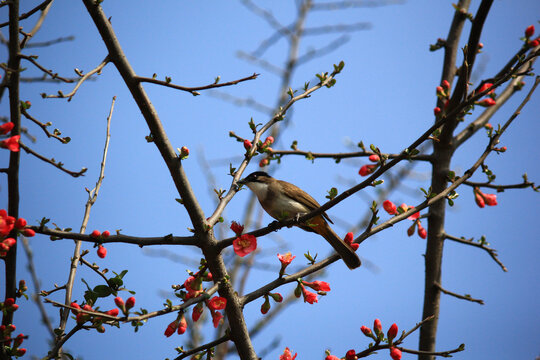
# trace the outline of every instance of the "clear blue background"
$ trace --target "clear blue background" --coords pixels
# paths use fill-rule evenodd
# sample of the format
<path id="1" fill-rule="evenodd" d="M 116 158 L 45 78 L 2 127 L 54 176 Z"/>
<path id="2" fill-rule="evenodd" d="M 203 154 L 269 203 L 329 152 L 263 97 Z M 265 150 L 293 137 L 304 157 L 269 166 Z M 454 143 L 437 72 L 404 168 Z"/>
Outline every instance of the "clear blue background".
<path id="1" fill-rule="evenodd" d="M 336 51 L 307 64 L 296 72 L 290 86 L 298 88 L 343 59 L 346 65 L 335 87 L 318 91 L 309 99 L 295 104 L 292 122 L 277 140 L 274 149 L 288 149 L 293 140 L 298 140 L 300 149 L 321 152 L 350 151 L 355 143 L 375 144 L 384 152 L 399 152 L 432 124 L 435 90 L 440 80 L 443 51 L 429 53 L 428 46 L 447 35 L 453 12 L 450 1 L 423 1 L 388 6 L 313 13 L 307 20 L 307 27 L 368 21 L 372 29 L 351 34 L 351 41 Z M 177 194 L 155 146 L 146 142 L 147 126 L 115 68 L 109 64 L 98 79 L 84 84 L 72 101 L 40 98 L 40 93 L 70 92 L 73 85 L 41 83 L 23 84 L 21 98 L 32 102 L 30 113 L 44 122 L 50 121 L 73 141 L 66 146 L 45 138 L 40 129 L 24 119 L 24 125 L 39 139 L 36 145 L 24 139 L 34 150 L 65 163 L 72 170 L 89 167 L 85 177 L 74 179 L 23 153 L 21 171 L 21 214 L 33 224 L 45 216 L 61 227 L 79 228 L 87 196 L 84 187 L 93 188 L 98 175 L 107 116 L 112 97 L 117 95 L 105 181 L 87 227 L 138 236 L 185 235 L 190 224 L 184 208 L 173 201 Z M 510 271 L 504 274 L 484 250 L 446 242 L 441 283 L 446 289 L 486 300 L 484 306 L 442 295 L 437 350 L 449 350 L 465 342 L 467 351 L 455 355 L 455 359 L 531 359 L 540 354 L 537 325 L 539 321 L 538 194 L 529 189 L 507 191 L 498 195 L 499 206 L 481 209 L 475 206 L 471 189 L 462 187 L 455 207 L 449 210 L 445 230 L 452 235 L 478 238 L 484 234 Z M 236 58 L 237 50 L 252 51 L 274 31 L 237 2 L 197 1 L 163 1 L 105 1 L 103 5 L 127 56 L 139 76 L 171 76 L 174 83 L 189 86 L 209 85 L 218 74 L 223 82 L 261 72 L 259 79 L 224 89 L 230 95 L 253 98 L 271 107 L 275 105 L 280 81 L 274 74 Z M 350 348 L 360 351 L 369 344 L 358 328 L 380 317 L 385 330 L 395 321 L 405 331 L 421 320 L 423 293 L 425 240 L 406 236 L 408 221 L 368 239 L 358 250 L 365 266 L 352 272 L 338 262 L 317 278 L 331 283 L 332 291 L 313 306 L 297 300 L 287 311 L 271 322 L 263 334 L 253 339 L 259 354 L 278 338 L 263 358 L 276 359 L 286 345 L 299 353 L 299 359 L 322 359 L 327 348 L 340 357 Z M 229 189 L 228 164 L 239 165 L 244 151 L 242 145 L 227 136 L 230 129 L 245 137 L 251 136 L 247 123 L 252 116 L 258 124 L 270 118 L 250 108 L 236 106 L 205 93 L 197 97 L 171 89 L 144 84 L 174 147 L 189 146 L 192 156 L 183 164 L 206 215 L 212 214 L 216 199 L 212 187 Z M 195 250 L 176 247 L 143 249 L 130 245 L 108 245 L 107 259 L 99 259 L 89 244 L 83 244 L 92 251 L 88 259 L 117 272 L 130 269 L 125 279 L 129 289 L 137 291 L 137 306 L 153 311 L 161 308 L 165 297 L 171 297 L 170 285 L 184 282 L 186 268 L 194 269 L 200 256 Z M 72 34 L 76 40 L 45 48 L 24 50 L 24 54 L 38 54 L 40 63 L 67 77 L 75 67 L 87 72 L 99 64 L 107 52 L 81 1 L 57 1 L 34 41 L 45 41 Z M 163 332 L 174 315 L 149 320 L 136 335 L 127 323 L 120 329 L 107 328 L 106 334 L 81 331 L 66 344 L 67 350 L 86 359 L 109 358 L 141 359 L 175 357 L 174 347 L 187 343 L 188 335 L 165 338 Z M 539 1 L 496 1 L 483 31 L 484 52 L 478 57 L 475 81 L 494 75 L 520 47 L 525 26 L 537 23 L 540 7 Z M 489 156 L 487 163 L 500 184 L 519 183 L 525 171 L 531 181 L 540 181 L 538 138 L 540 96 L 537 92 L 500 142 L 509 149 L 505 154 Z M 327 190 L 334 185 L 341 192 L 361 180 L 356 171 L 366 160 L 308 162 L 300 157 L 288 157 L 273 171 L 276 177 L 296 183 L 322 202 Z M 257 262 L 274 266 L 271 271 L 253 269 L 246 293 L 277 277 L 277 252 L 294 251 L 296 265 L 302 264 L 304 251 L 326 255 L 330 249 L 324 241 L 300 230 L 287 229 L 260 239 Z M 67 240 L 54 242 L 38 235 L 30 240 L 43 290 L 65 283 L 74 242 Z M 49 339 L 34 303 L 23 300 L 14 320 L 18 331 L 31 336 L 25 343 L 30 355 L 45 356 Z M 338 233 L 343 234 L 364 217 L 375 191 L 366 190 L 329 211 Z M 419 187 L 428 187 L 429 167 L 419 164 L 406 182 L 407 187 L 391 195 L 392 201 L 413 204 L 423 201 Z M 472 165 L 488 142 L 482 130 L 455 155 L 452 166 L 459 174 Z M 225 212 L 227 223 L 217 226 L 226 237 L 232 235 L 227 226 L 232 220 L 241 221 L 249 193 L 240 191 Z M 299 54 L 321 47 L 336 38 L 336 34 L 305 38 Z M 525 94 L 518 94 L 490 121 L 494 126 L 507 120 Z M 281 67 L 286 57 L 287 44 L 282 40 L 263 57 Z M 294 18 L 294 5 L 283 2 L 270 8 L 284 25 Z M 99 279 L 86 269 L 80 269 L 73 298 L 82 301 L 83 288 L 80 277 L 97 286 Z M 246 320 L 250 326 L 260 319 L 260 300 L 246 306 Z M 20 249 L 18 271 L 31 284 L 26 269 L 26 257 Z M 188 265 L 158 255 L 163 251 L 193 260 Z M 7 206 L 6 182 L 2 175 L 0 207 Z M 41 75 L 31 64 L 24 62 L 26 76 Z M 412 349 L 418 348 L 416 333 L 403 344 Z M 99 303 L 103 310 L 115 307 L 111 297 Z M 34 7 L 39 1 L 24 1 L 22 13 Z M 6 96 L 0 104 L 1 115 L 9 114 Z M 58 311 L 47 307 L 56 327 Z M 35 20 L 25 20 L 21 23 L 28 32 Z M 285 295 L 295 288 L 290 284 L 278 290 Z M 0 19 L 7 20 L 7 7 L 0 9 Z M 258 159 L 254 159 L 247 172 L 257 170 Z M 205 340 L 212 340 L 214 330 L 206 329 Z M 0 153 L 1 164 L 7 164 L 7 152 Z M 1 61 L 8 59 L 4 46 L 0 50 Z M 385 351 L 372 358 L 390 358 Z M 211 169 L 201 166 L 201 159 L 207 160 Z M 474 13 L 480 1 L 474 1 L 471 9 Z M 262 226 L 272 220 L 264 214 Z M 62 301 L 59 293 L 50 297 Z M 474 180 L 485 181 L 479 173 Z"/>

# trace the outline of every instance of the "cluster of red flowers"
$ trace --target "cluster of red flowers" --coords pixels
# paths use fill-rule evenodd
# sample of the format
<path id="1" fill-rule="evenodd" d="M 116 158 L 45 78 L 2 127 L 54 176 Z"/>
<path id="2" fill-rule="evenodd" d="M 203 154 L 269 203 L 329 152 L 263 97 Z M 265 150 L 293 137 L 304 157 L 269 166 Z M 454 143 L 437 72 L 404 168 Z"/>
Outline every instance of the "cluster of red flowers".
<path id="1" fill-rule="evenodd" d="M 263 153 L 265 152 L 271 154 L 273 149 L 269 146 L 274 142 L 274 138 L 272 136 L 268 136 L 264 142 L 259 146 L 259 151 Z M 271 158 L 271 156 L 267 156 L 266 158 L 261 159 L 260 163 L 259 161 L 259 166 L 262 167 L 269 165 Z"/>
<path id="2" fill-rule="evenodd" d="M 287 347 L 286 347 L 282 355 L 280 355 L 279 360 L 293 360 L 297 357 L 297 353 L 296 352 L 293 356 L 291 350 Z"/>
<path id="3" fill-rule="evenodd" d="M 444 101 L 444 108 L 448 107 L 449 102 L 450 90 L 450 83 L 446 80 L 441 81 L 441 85 L 436 87 L 436 93 L 438 98 Z M 435 107 L 433 111 L 435 116 L 439 116 L 440 115 L 442 111 L 439 107 Z"/>
<path id="4" fill-rule="evenodd" d="M 13 152 L 18 152 L 20 149 L 19 141 L 20 139 L 20 135 L 15 135 L 1 141 L 0 142 L 0 146 L 1 148 L 5 148 Z M 12 122 L 8 122 L 1 125 L 0 126 L 0 135 L 5 135 L 9 133 L 13 129 L 14 125 Z"/>
<path id="5" fill-rule="evenodd" d="M 12 324 L 6 325 L 0 325 L 0 341 L 5 350 L 7 354 L 12 356 L 19 357 L 23 356 L 27 350 L 24 348 L 19 348 L 25 338 L 25 335 L 21 333 L 15 337 L 12 336 L 12 333 L 16 330 L 16 326 Z M 7 298 L 1 307 L 6 308 L 5 304 L 10 302 L 14 302 L 11 306 L 15 305 L 13 298 Z M 13 340 L 13 345 L 11 344 Z"/>
<path id="6" fill-rule="evenodd" d="M 482 192 L 479 188 L 475 187 L 473 190 L 474 195 L 476 204 L 481 208 L 485 208 L 485 205 L 491 206 L 495 206 L 498 204 L 497 201 L 497 195 L 495 194 L 487 194 Z"/>
<path id="7" fill-rule="evenodd" d="M 376 163 L 374 164 L 369 164 L 363 165 L 360 169 L 358 173 L 362 176 L 366 176 L 374 172 L 377 167 L 379 166 L 380 158 L 378 155 L 373 154 L 373 155 L 368 156 L 370 161 Z"/>
<path id="8" fill-rule="evenodd" d="M 101 232 L 97 230 L 93 230 L 90 236 L 95 239 L 105 239 L 109 237 L 111 233 L 107 230 L 102 233 Z M 107 254 L 107 249 L 101 244 L 98 245 L 97 255 L 101 258 L 105 258 Z"/>
<path id="9" fill-rule="evenodd" d="M 0 212 L 0 257 L 5 257 L 12 246 L 13 247 L 16 243 L 16 239 L 8 237 L 10 233 L 14 230 L 18 233 L 25 235 L 23 236 L 31 237 L 35 236 L 35 231 L 32 229 L 27 227 L 27 222 L 24 218 L 20 218 L 16 219 L 12 216 L 8 215 L 6 210 L 2 209 Z"/>
<path id="10" fill-rule="evenodd" d="M 417 212 L 406 218 L 413 221 L 413 224 L 408 228 L 407 232 L 408 236 L 412 236 L 415 232 L 416 228 L 418 229 L 417 234 L 423 239 L 427 239 L 427 231 L 422 225 L 420 221 L 420 214 L 421 213 Z M 386 212 L 391 215 L 398 215 L 399 213 L 403 213 L 409 210 L 414 208 L 413 206 L 409 206 L 405 204 L 401 204 L 398 208 L 394 203 L 389 200 L 385 200 L 383 203 L 383 207 Z"/>
<path id="11" fill-rule="evenodd" d="M 297 298 L 303 295 L 304 302 L 311 304 L 318 302 L 317 294 L 320 295 L 326 295 L 327 292 L 331 290 L 329 283 L 322 281 L 317 281 L 309 282 L 299 279 L 298 281 L 298 285 L 294 293 Z M 306 288 L 306 286 L 318 292 L 317 293 L 309 292 Z"/>
<path id="12" fill-rule="evenodd" d="M 248 234 L 242 234 L 243 230 L 244 230 L 244 226 L 237 223 L 237 222 L 233 221 L 230 227 L 235 233 L 237 237 L 233 242 L 233 247 L 234 251 L 238 256 L 243 257 L 256 250 L 257 246 L 257 240 L 255 236 Z"/>
<path id="13" fill-rule="evenodd" d="M 85 304 L 81 307 L 75 300 L 70 305 L 72 313 L 76 316 L 76 320 L 77 324 L 82 325 L 90 320 L 92 323 L 92 327 L 96 329 L 100 333 L 105 333 L 105 328 L 103 325 L 104 320 L 105 322 L 109 318 L 104 318 L 100 316 L 91 314 L 81 311 L 82 310 L 86 311 L 91 312 L 101 313 L 110 316 L 117 317 L 119 314 L 119 309 L 122 310 L 123 314 L 127 316 L 129 314 L 129 310 L 134 307 L 136 301 L 134 297 L 130 297 L 125 301 L 120 297 L 116 297 L 114 300 L 118 308 L 114 308 L 105 312 L 101 312 L 93 309 L 90 304 Z"/>

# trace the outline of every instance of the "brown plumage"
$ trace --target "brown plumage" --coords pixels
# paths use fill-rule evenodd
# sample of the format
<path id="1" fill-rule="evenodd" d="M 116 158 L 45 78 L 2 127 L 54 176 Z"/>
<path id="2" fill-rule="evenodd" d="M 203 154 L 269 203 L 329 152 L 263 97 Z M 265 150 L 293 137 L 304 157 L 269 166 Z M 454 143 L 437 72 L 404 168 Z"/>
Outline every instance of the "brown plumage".
<path id="1" fill-rule="evenodd" d="M 293 184 L 273 178 L 266 173 L 259 171 L 251 174 L 247 177 L 238 183 L 244 184 L 256 194 L 261 205 L 269 215 L 278 220 L 284 220 L 293 218 L 300 215 L 308 213 L 320 207 L 319 203 L 307 193 Z M 296 225 L 306 231 L 317 233 L 326 239 L 343 260 L 350 269 L 358 268 L 362 263 L 352 248 L 343 242 L 339 236 L 329 227 L 328 222 L 333 223 L 325 212 L 312 218 L 305 223 Z"/>

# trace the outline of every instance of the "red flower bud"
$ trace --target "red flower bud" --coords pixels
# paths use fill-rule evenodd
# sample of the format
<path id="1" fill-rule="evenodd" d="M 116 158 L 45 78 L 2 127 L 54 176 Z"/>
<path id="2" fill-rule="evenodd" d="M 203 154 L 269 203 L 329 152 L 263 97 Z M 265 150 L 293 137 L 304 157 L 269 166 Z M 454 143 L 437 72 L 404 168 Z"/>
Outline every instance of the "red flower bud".
<path id="1" fill-rule="evenodd" d="M 176 320 L 172 322 L 167 326 L 167 327 L 164 333 L 164 334 L 166 337 L 170 337 L 175 332 L 178 327 L 178 321 Z"/>
<path id="2" fill-rule="evenodd" d="M 475 201 L 477 205 L 481 208 L 484 208 L 485 206 L 485 202 L 482 196 L 475 192 Z"/>
<path id="3" fill-rule="evenodd" d="M 534 25 L 529 25 L 525 30 L 525 37 L 528 38 L 529 38 L 534 35 L 535 31 L 535 29 Z"/>
<path id="4" fill-rule="evenodd" d="M 20 348 L 16 350 L 15 353 L 16 356 L 20 357 L 24 356 L 27 350 L 24 348 Z"/>
<path id="5" fill-rule="evenodd" d="M 107 249 L 103 246 L 99 245 L 98 248 L 97 253 L 98 257 L 103 258 L 105 258 L 107 254 Z"/>
<path id="6" fill-rule="evenodd" d="M 16 303 L 15 302 L 14 298 L 6 298 L 4 302 L 4 306 L 7 307 L 9 307 Z"/>
<path id="7" fill-rule="evenodd" d="M 249 140 L 245 139 L 247 140 L 244 140 L 243 144 L 245 149 L 248 150 L 250 150 L 252 148 L 252 144 Z"/>
<path id="8" fill-rule="evenodd" d="M 25 228 L 22 232 L 24 236 L 29 237 L 31 237 L 35 236 L 35 232 L 34 230 L 29 228 Z"/>
<path id="9" fill-rule="evenodd" d="M 390 355 L 393 360 L 400 360 L 402 356 L 402 351 L 396 348 L 392 347 L 390 349 Z"/>
<path id="10" fill-rule="evenodd" d="M 389 200 L 385 200 L 383 203 L 383 207 L 386 212 L 391 215 L 397 214 L 397 208 L 395 204 Z"/>
<path id="11" fill-rule="evenodd" d="M 490 98 L 487 98 L 480 101 L 476 102 L 477 105 L 485 107 L 490 107 L 496 104 L 496 102 L 494 99 Z"/>
<path id="12" fill-rule="evenodd" d="M 485 91 L 489 89 L 493 86 L 493 84 L 488 82 L 489 83 L 485 83 L 480 87 L 479 92 L 480 93 Z M 494 91 L 494 89 L 492 89 L 486 94 L 488 95 L 493 93 Z"/>
<path id="13" fill-rule="evenodd" d="M 95 230 L 89 235 L 94 238 L 98 238 L 101 234 L 98 230 Z"/>
<path id="14" fill-rule="evenodd" d="M 531 48 L 539 46 L 540 42 L 540 40 L 538 39 L 534 39 L 536 40 L 533 40 L 528 43 L 529 47 L 531 47 Z"/>
<path id="15" fill-rule="evenodd" d="M 16 240 L 13 238 L 8 238 L 4 240 L 3 240 L 2 244 L 6 246 L 7 248 L 6 252 L 10 248 L 16 244 Z"/>
<path id="16" fill-rule="evenodd" d="M 178 329 L 177 333 L 180 335 L 184 333 L 187 329 L 187 322 L 183 313 L 182 312 L 178 325 Z"/>
<path id="17" fill-rule="evenodd" d="M 238 236 L 240 236 L 242 233 L 244 229 L 244 227 L 245 226 L 241 225 L 235 221 L 234 220 L 231 224 L 230 229 Z"/>
<path id="18" fill-rule="evenodd" d="M 7 139 L 0 141 L 0 147 L 2 148 L 6 148 L 11 151 L 14 152 L 19 152 L 19 146 L 20 135 L 16 135 Z"/>
<path id="19" fill-rule="evenodd" d="M 198 303 L 197 305 L 193 307 L 192 318 L 193 322 L 197 322 L 202 314 L 204 309 L 203 308 L 203 303 Z"/>
<path id="20" fill-rule="evenodd" d="M 22 334 L 17 335 L 17 336 L 14 341 L 14 346 L 12 347 L 16 348 L 20 346 L 23 342 L 24 338 L 24 334 L 20 333 Z"/>
<path id="21" fill-rule="evenodd" d="M 304 285 L 309 287 L 316 291 L 322 291 L 326 292 L 331 291 L 329 283 L 322 281 L 316 281 L 310 282 L 302 281 L 302 282 Z"/>
<path id="22" fill-rule="evenodd" d="M 266 295 L 265 298 L 265 300 L 263 304 L 262 303 L 261 308 L 260 310 L 263 315 L 268 313 L 269 309 L 270 311 L 271 305 L 269 299 Z"/>
<path id="23" fill-rule="evenodd" d="M 27 226 L 27 221 L 23 218 L 19 218 L 15 223 L 15 228 L 17 229 L 21 229 Z"/>
<path id="24" fill-rule="evenodd" d="M 361 326 L 361 330 L 364 335 L 370 337 L 372 334 L 372 330 L 369 328 L 365 326 Z"/>
<path id="25" fill-rule="evenodd" d="M 274 138 L 272 136 L 268 136 L 265 141 L 264 143 L 270 145 L 270 144 L 274 143 Z"/>
<path id="26" fill-rule="evenodd" d="M 358 358 L 354 349 L 352 349 L 347 351 L 345 356 L 345 360 L 357 360 Z"/>
<path id="27" fill-rule="evenodd" d="M 105 313 L 112 316 L 118 316 L 119 314 L 119 310 L 118 308 L 114 308 L 114 309 L 109 310 Z"/>
<path id="28" fill-rule="evenodd" d="M 324 359 L 327 360 L 341 360 L 341 359 L 333 355 L 329 355 Z"/>
<path id="29" fill-rule="evenodd" d="M 375 164 L 369 164 L 361 167 L 359 171 L 359 175 L 364 176 L 366 176 L 370 174 L 376 169 L 377 165 Z"/>
<path id="30" fill-rule="evenodd" d="M 120 297 L 116 297 L 114 300 L 114 301 L 118 308 L 123 309 L 125 305 L 124 300 Z"/>
<path id="31" fill-rule="evenodd" d="M 88 311 L 94 311 L 92 307 L 90 305 L 86 304 L 84 305 L 83 305 L 82 309 Z"/>
<path id="32" fill-rule="evenodd" d="M 388 340 L 392 340 L 396 337 L 398 332 L 398 327 L 396 323 L 392 324 L 387 333 Z"/>
<path id="33" fill-rule="evenodd" d="M 439 107 L 435 107 L 433 111 L 435 116 L 437 116 L 441 113 L 441 109 Z"/>
<path id="34" fill-rule="evenodd" d="M 448 81 L 447 80 L 443 80 L 441 84 L 443 88 L 448 89 L 450 88 L 450 85 Z"/>
<path id="35" fill-rule="evenodd" d="M 12 122 L 8 122 L 1 125 L 0 126 L 0 134 L 4 135 L 10 132 L 13 128 L 14 127 L 14 123 Z"/>
<path id="36" fill-rule="evenodd" d="M 496 194 L 483 194 L 483 195 L 486 205 L 491 206 L 495 206 L 498 204 L 497 201 Z"/>
<path id="37" fill-rule="evenodd" d="M 373 162 L 378 162 L 380 159 L 378 155 L 374 154 L 369 156 L 369 160 Z"/>
<path id="38" fill-rule="evenodd" d="M 225 309 L 227 302 L 227 301 L 225 298 L 217 296 L 214 296 L 213 298 L 208 301 L 208 307 L 212 310 L 220 310 Z"/>
<path id="39" fill-rule="evenodd" d="M 126 309 L 130 309 L 134 307 L 135 303 L 135 297 L 131 297 L 127 299 L 125 305 L 126 305 Z"/>
<path id="40" fill-rule="evenodd" d="M 110 232 L 107 230 L 103 232 L 102 235 L 103 238 L 108 238 L 110 236 Z"/>
<path id="41" fill-rule="evenodd" d="M 379 335 L 382 331 L 382 325 L 380 320 L 379 319 L 375 319 L 374 322 L 374 328 L 375 334 Z"/>
<path id="42" fill-rule="evenodd" d="M 72 307 L 78 309 L 80 309 L 80 306 L 75 302 L 73 302 L 69 305 Z M 78 311 L 74 309 L 71 309 L 71 311 L 74 315 L 78 314 Z"/>
<path id="43" fill-rule="evenodd" d="M 418 222 L 418 234 L 422 239 L 426 239 L 427 237 L 427 232 L 425 228 Z"/>
<path id="44" fill-rule="evenodd" d="M 185 146 L 183 146 L 180 150 L 180 157 L 183 159 L 187 158 L 188 155 L 189 157 L 189 149 Z"/>
<path id="45" fill-rule="evenodd" d="M 269 162 L 268 158 L 266 158 L 262 159 L 259 163 L 259 166 L 262 167 L 264 167 L 268 165 L 269 163 Z"/>

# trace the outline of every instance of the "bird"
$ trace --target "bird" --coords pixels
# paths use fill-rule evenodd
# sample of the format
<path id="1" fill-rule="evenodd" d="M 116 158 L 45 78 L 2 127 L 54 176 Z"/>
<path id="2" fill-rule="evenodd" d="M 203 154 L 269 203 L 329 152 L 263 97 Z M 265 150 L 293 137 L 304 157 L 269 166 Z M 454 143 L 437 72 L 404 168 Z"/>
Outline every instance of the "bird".
<path id="1" fill-rule="evenodd" d="M 320 204 L 310 195 L 295 185 L 272 177 L 267 173 L 263 171 L 257 171 L 250 174 L 236 183 L 247 186 L 257 197 L 262 207 L 270 216 L 279 221 L 297 218 L 314 210 L 320 207 Z M 302 223 L 295 225 L 308 232 L 314 232 L 322 236 L 334 249 L 338 253 L 345 263 L 351 270 L 359 267 L 361 263 L 360 259 L 353 249 L 342 240 L 331 228 L 327 222 L 333 223 L 325 212 L 324 212 Z"/>

